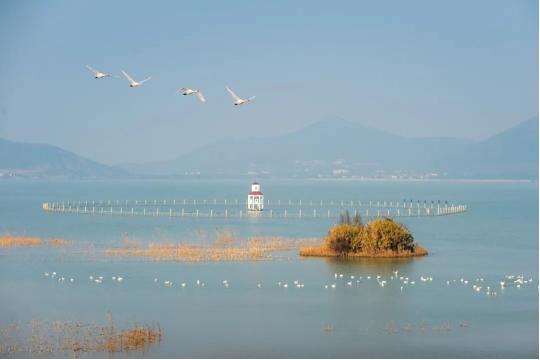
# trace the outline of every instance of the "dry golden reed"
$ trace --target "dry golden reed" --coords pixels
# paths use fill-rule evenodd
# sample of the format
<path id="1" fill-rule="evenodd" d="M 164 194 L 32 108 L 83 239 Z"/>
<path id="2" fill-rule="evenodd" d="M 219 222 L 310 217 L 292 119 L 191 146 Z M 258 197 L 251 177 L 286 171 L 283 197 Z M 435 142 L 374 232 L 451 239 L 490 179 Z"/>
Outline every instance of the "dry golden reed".
<path id="1" fill-rule="evenodd" d="M 341 256 L 349 258 L 369 257 L 392 258 L 413 257 L 428 256 L 428 251 L 420 245 L 416 243 L 414 252 L 406 251 L 385 251 L 373 253 L 374 252 L 361 252 L 347 253 L 346 255 L 340 254 L 329 248 L 324 244 L 316 246 L 305 246 L 300 248 L 299 255 L 306 257 L 336 257 Z"/>
<path id="2" fill-rule="evenodd" d="M 6 235 L 2 235 L 0 238 L 0 247 L 6 248 L 15 247 L 35 247 L 43 245 L 42 239 L 35 237 Z"/>
<path id="3" fill-rule="evenodd" d="M 236 238 L 229 233 L 224 233 L 218 235 L 214 244 L 207 246 L 193 245 L 177 243 L 151 243 L 146 246 L 140 246 L 112 248 L 106 249 L 104 253 L 106 256 L 129 257 L 141 257 L 159 261 L 178 261 L 189 262 L 212 261 L 240 261 L 267 260 L 272 258 L 271 253 L 277 251 L 283 251 L 297 249 L 302 245 L 313 244 L 318 240 L 312 239 L 290 239 L 279 237 L 267 237 L 251 238 L 244 240 Z"/>
<path id="4" fill-rule="evenodd" d="M 105 352 L 110 354 L 135 351 L 143 352 L 149 347 L 161 341 L 161 330 L 159 326 L 142 325 L 124 329 L 117 329 L 109 314 L 109 324 L 104 326 L 70 321 L 44 321 L 32 320 L 30 326 L 30 340 L 21 335 L 21 327 L 12 325 L 0 331 L 0 356 L 29 355 L 36 357 L 65 356 L 78 357 L 83 353 L 96 354 Z"/>
<path id="5" fill-rule="evenodd" d="M 0 248 L 6 248 L 29 247 L 34 247 L 45 246 L 45 245 L 53 247 L 65 247 L 71 245 L 71 242 L 61 239 L 57 238 L 49 239 L 45 241 L 37 237 L 25 236 L 17 236 L 8 234 L 0 236 Z"/>

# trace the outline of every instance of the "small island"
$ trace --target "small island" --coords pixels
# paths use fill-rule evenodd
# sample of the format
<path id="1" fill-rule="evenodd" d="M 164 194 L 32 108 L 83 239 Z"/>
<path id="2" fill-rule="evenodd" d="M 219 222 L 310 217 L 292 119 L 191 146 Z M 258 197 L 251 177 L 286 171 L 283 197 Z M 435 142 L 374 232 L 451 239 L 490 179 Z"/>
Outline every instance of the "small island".
<path id="1" fill-rule="evenodd" d="M 346 212 L 340 216 L 340 222 L 330 229 L 325 239 L 323 244 L 316 246 L 309 246 L 301 247 L 299 252 L 300 256 L 332 257 L 383 257 L 387 258 L 410 257 L 424 256 L 428 254 L 427 250 L 414 241 L 414 238 L 406 226 L 395 222 L 389 218 L 379 218 L 364 224 L 359 214 L 352 217 Z"/>

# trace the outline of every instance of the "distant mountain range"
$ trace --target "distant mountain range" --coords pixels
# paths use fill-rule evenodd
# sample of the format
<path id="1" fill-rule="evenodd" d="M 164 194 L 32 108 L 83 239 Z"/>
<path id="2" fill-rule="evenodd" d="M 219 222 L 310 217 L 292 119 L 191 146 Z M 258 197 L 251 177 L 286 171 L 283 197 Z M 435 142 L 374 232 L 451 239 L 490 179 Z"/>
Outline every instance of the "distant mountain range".
<path id="1" fill-rule="evenodd" d="M 103 165 L 50 145 L 17 143 L 0 139 L 0 173 L 7 174 L 14 171 L 21 176 L 117 177 L 129 176 L 136 177 L 227 177 L 346 178 L 354 177 L 401 178 L 449 178 L 538 179 L 538 115 L 531 119 L 486 140 L 477 142 L 465 139 L 432 137 L 426 138 L 407 138 L 340 119 L 325 120 L 302 129 L 282 136 L 224 140 L 198 148 L 171 161 L 142 164 L 132 164 L 113 167 Z"/>
<path id="2" fill-rule="evenodd" d="M 407 138 L 340 119 L 322 121 L 292 133 L 280 136 L 219 141 L 192 151 L 171 161 L 137 165 L 126 165 L 123 169 L 138 175 L 214 176 L 299 177 L 379 177 L 390 178 L 413 177 L 436 178 L 515 178 L 538 179 L 538 115 L 512 128 L 486 140 L 478 142 L 463 139 L 434 137 L 426 138 Z"/>
<path id="3" fill-rule="evenodd" d="M 89 178 L 119 177 L 128 175 L 125 171 L 121 169 L 104 165 L 97 162 L 86 159 L 73 153 L 51 145 L 15 142 L 6 140 L 0 138 L 0 177 L 29 177 L 33 178 L 54 177 Z"/>

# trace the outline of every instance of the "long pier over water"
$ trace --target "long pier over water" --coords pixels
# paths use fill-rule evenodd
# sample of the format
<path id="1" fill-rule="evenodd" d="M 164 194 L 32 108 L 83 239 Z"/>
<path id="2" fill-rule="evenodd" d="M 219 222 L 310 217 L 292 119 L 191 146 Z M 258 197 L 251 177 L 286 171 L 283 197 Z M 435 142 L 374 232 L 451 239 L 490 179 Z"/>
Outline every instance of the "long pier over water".
<path id="1" fill-rule="evenodd" d="M 366 218 L 385 217 L 397 218 L 402 217 L 423 217 L 453 215 L 464 213 L 467 209 L 467 205 L 450 203 L 445 201 L 410 200 L 406 201 L 314 200 L 264 200 L 264 211 L 248 211 L 246 201 L 235 199 L 197 199 L 163 200 L 151 199 L 153 200 L 104 200 L 82 201 L 60 201 L 46 202 L 41 205 L 45 212 L 98 215 L 135 216 L 173 217 L 188 218 L 196 217 L 209 218 L 242 218 L 255 216 L 269 218 L 294 218 L 299 219 L 334 218 L 345 211 L 349 211 L 351 215 L 359 215 Z"/>

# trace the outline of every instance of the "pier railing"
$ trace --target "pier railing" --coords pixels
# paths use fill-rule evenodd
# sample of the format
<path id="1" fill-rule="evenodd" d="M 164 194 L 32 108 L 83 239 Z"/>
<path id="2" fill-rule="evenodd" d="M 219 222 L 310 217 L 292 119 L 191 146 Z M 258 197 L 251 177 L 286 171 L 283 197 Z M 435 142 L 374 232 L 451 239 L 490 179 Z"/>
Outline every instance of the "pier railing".
<path id="1" fill-rule="evenodd" d="M 459 214 L 467 211 L 467 205 L 445 202 L 423 201 L 358 201 L 308 200 L 264 201 L 265 211 L 251 211 L 247 210 L 246 202 L 238 200 L 186 200 L 121 200 L 77 201 L 56 201 L 43 203 L 42 207 L 45 212 L 79 214 L 129 216 L 179 217 L 228 218 L 240 218 L 254 216 L 269 218 L 295 218 L 299 219 L 320 218 L 334 218 L 347 210 L 352 215 L 359 215 L 366 218 L 385 217 L 397 218 L 402 217 L 412 217 L 441 216 Z"/>

